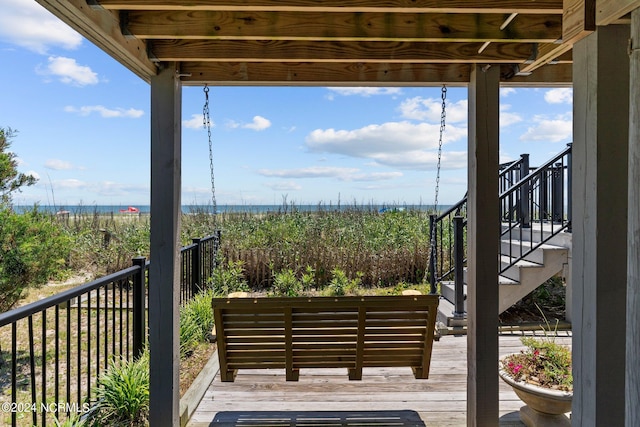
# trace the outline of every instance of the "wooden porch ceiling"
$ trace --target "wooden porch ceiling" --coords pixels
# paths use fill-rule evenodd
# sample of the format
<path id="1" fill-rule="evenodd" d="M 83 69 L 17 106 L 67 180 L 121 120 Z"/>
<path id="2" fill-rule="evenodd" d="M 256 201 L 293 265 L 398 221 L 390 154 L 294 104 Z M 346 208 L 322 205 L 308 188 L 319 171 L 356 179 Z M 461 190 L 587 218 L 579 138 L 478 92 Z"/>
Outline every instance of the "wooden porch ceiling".
<path id="1" fill-rule="evenodd" d="M 572 43 L 595 26 L 595 0 L 323 0 L 36 0 L 145 80 L 149 80 L 163 62 L 178 62 L 182 81 L 186 85 L 212 84 L 217 85 L 415 85 L 468 84 L 471 64 L 489 64 L 500 67 L 502 84 L 523 86 L 571 84 Z"/>

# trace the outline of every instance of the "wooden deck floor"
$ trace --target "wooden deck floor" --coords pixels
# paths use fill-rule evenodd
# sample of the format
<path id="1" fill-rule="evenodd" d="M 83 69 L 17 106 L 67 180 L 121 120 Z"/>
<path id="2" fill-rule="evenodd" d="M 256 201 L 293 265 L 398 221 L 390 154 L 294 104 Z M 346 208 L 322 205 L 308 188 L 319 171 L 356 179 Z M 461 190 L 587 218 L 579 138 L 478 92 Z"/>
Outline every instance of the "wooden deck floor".
<path id="1" fill-rule="evenodd" d="M 349 381 L 345 370 L 333 369 L 301 371 L 299 382 L 286 382 L 282 371 L 276 370 L 254 370 L 240 371 L 234 383 L 222 383 L 218 373 L 189 422 L 188 427 L 221 426 L 461 426 L 466 425 L 466 336 L 445 336 L 434 344 L 429 380 L 415 380 L 409 368 L 365 368 L 362 381 Z M 517 412 L 523 404 L 506 384 L 500 381 L 500 426 L 523 426 Z M 501 334 L 500 339 L 500 355 L 517 351 L 521 347 L 520 334 Z M 559 342 L 571 344 L 570 332 L 560 332 Z"/>

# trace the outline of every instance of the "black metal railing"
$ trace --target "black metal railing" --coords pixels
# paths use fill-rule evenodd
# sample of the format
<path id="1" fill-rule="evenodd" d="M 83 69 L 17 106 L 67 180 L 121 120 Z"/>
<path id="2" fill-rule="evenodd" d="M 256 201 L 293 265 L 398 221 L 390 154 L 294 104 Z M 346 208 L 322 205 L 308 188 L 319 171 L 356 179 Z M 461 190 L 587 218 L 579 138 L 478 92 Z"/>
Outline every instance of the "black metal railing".
<path id="1" fill-rule="evenodd" d="M 216 266 L 216 260 L 220 244 L 221 233 L 218 229 L 214 234 L 203 238 L 193 239 L 191 244 L 182 248 L 181 253 L 181 276 L 180 299 L 181 304 L 189 300 L 202 289 L 206 284 L 206 280 L 211 277 Z"/>
<path id="2" fill-rule="evenodd" d="M 455 268 L 454 257 L 454 217 L 459 216 L 466 217 L 467 201 L 467 195 L 463 199 L 438 216 L 434 214 L 430 215 L 430 226 L 432 242 L 431 249 L 435 255 L 430 257 L 429 276 L 431 288 L 431 292 L 435 294 L 436 284 L 442 281 L 451 280 Z"/>
<path id="3" fill-rule="evenodd" d="M 514 264 L 521 260 L 555 236 L 571 227 L 571 208 L 572 204 L 570 187 L 571 177 L 571 144 L 566 149 L 544 164 L 526 176 L 500 195 L 500 205 L 512 206 L 508 203 L 517 203 L 517 209 L 510 210 L 517 214 L 502 215 L 502 224 L 501 240 L 511 242 L 506 245 L 500 245 L 500 258 L 510 261 L 502 263 L 499 272 L 503 273 Z"/>
<path id="4" fill-rule="evenodd" d="M 147 341 L 147 310 L 149 285 L 148 276 L 149 263 L 143 256 L 134 259 L 131 267 L 99 279 L 16 309 L 0 314 L 0 404 L 3 410 L 0 414 L 0 425 L 16 425 L 36 426 L 55 425 L 55 419 L 63 420 L 77 413 L 81 414 L 86 411 L 99 375 L 107 369 L 110 363 L 136 358 L 142 351 Z M 180 289 L 181 302 L 185 302 L 201 289 L 213 272 L 221 234 L 217 232 L 212 236 L 194 240 L 193 244 L 181 249 L 182 279 Z"/>
<path id="5" fill-rule="evenodd" d="M 571 229 L 572 202 L 571 197 L 571 143 L 567 148 L 540 167 L 532 169 L 529 164 L 529 154 L 522 154 L 520 160 L 500 165 L 499 182 L 500 219 L 502 223 L 501 240 L 512 240 L 512 244 L 506 245 L 506 250 L 500 245 L 500 258 L 508 259 L 509 263 L 501 263 L 499 273 L 503 273 L 514 264 L 521 260 L 560 232 Z M 435 255 L 430 258 L 429 275 L 432 292 L 435 292 L 437 283 L 450 280 L 455 281 L 455 312 L 459 314 L 463 311 L 463 269 L 466 264 L 466 223 L 467 195 L 463 199 L 442 214 L 430 216 L 430 229 L 435 233 L 432 237 L 432 250 Z"/>

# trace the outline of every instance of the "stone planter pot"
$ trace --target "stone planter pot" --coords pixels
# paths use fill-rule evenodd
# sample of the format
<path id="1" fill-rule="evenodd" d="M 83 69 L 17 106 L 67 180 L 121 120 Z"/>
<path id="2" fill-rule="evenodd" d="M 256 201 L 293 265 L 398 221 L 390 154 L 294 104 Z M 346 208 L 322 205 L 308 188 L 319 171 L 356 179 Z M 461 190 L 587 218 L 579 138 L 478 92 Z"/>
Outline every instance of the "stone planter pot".
<path id="1" fill-rule="evenodd" d="M 569 418 L 564 414 L 571 411 L 572 396 L 572 392 L 563 391 L 550 389 L 537 386 L 521 381 L 516 381 L 505 371 L 501 368 L 502 364 L 500 362 L 499 376 L 508 384 L 512 387 L 516 394 L 526 405 L 520 409 L 520 417 L 523 423 L 529 427 L 537 427 L 572 426 Z"/>

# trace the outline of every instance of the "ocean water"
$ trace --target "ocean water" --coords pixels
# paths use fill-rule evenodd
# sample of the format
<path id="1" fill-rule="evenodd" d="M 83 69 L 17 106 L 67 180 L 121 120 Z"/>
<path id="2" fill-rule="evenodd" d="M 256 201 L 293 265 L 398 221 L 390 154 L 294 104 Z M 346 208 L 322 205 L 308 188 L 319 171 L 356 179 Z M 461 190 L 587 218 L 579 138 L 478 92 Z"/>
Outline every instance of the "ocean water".
<path id="1" fill-rule="evenodd" d="M 377 212 L 411 210 L 418 210 L 427 211 L 432 209 L 433 205 L 366 204 L 359 205 L 349 204 L 333 205 L 329 204 L 287 205 L 217 205 L 217 213 L 257 213 L 302 211 L 306 212 L 327 211 L 341 211 L 354 210 L 373 211 Z M 130 215 L 129 206 L 125 205 L 79 205 L 77 206 L 38 206 L 38 210 L 50 213 L 67 212 L 71 215 L 90 214 L 117 214 Z M 182 212 L 186 214 L 199 213 L 212 213 L 212 205 L 182 205 Z M 135 205 L 130 206 L 139 210 L 134 213 L 150 214 L 150 205 Z M 15 212 L 22 213 L 33 209 L 33 206 L 19 205 L 13 207 Z M 447 209 L 448 205 L 437 206 L 440 211 Z"/>

